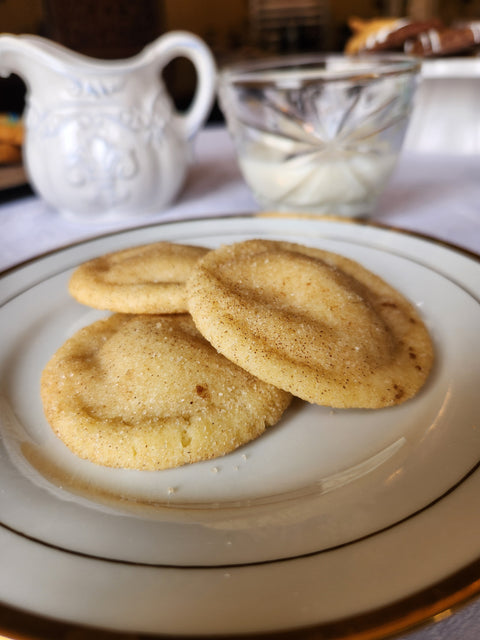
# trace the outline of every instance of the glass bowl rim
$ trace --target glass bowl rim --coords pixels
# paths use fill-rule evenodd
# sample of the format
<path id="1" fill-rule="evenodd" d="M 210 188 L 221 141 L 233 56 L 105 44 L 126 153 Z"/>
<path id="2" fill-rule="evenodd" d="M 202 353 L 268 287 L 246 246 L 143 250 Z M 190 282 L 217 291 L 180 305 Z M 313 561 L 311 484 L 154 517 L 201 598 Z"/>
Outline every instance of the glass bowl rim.
<path id="1" fill-rule="evenodd" d="M 311 83 L 309 82 L 362 81 L 378 80 L 382 78 L 406 74 L 415 75 L 420 72 L 422 62 L 419 58 L 403 54 L 372 54 L 348 55 L 340 53 L 324 53 L 320 54 L 306 54 L 284 55 L 248 60 L 227 65 L 220 69 L 219 74 L 220 81 L 241 86 L 274 86 L 285 83 L 294 82 Z M 321 67 L 329 61 L 347 63 L 343 69 L 331 70 Z"/>

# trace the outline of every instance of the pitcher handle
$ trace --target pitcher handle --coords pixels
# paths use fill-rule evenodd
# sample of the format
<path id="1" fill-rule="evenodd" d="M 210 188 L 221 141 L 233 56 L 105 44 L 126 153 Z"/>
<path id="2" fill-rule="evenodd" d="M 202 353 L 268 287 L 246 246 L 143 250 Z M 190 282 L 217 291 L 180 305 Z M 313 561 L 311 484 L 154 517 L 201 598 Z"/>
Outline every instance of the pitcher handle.
<path id="1" fill-rule="evenodd" d="M 190 140 L 202 126 L 207 118 L 213 103 L 216 91 L 216 81 L 217 73 L 215 61 L 210 50 L 203 40 L 190 32 L 182 31 L 173 31 L 163 35 L 151 45 L 151 50 L 164 68 L 172 59 L 179 57 L 185 57 L 191 61 L 196 71 L 197 83 L 194 95 L 191 103 L 185 114 L 177 114 L 177 120 L 186 139 Z"/>

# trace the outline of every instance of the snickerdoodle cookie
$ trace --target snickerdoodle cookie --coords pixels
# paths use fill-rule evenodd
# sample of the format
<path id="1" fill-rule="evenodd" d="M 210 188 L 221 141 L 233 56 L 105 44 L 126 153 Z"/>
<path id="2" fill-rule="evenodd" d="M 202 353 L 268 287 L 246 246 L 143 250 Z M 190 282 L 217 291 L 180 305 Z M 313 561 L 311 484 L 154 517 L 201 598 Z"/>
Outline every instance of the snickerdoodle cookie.
<path id="1" fill-rule="evenodd" d="M 218 248 L 205 255 L 195 266 L 187 283 L 189 310 L 199 330 L 219 352 L 257 377 L 312 403 L 335 407 L 378 408 L 397 404 L 413 396 L 425 382 L 433 361 L 433 346 L 428 332 L 416 309 L 398 291 L 356 262 L 333 253 L 292 243 L 261 240 L 251 240 Z"/>
<path id="2" fill-rule="evenodd" d="M 72 274 L 69 284 L 69 290 L 72 296 L 81 303 L 94 308 L 125 313 L 153 314 L 160 313 L 182 313 L 186 311 L 185 281 L 197 260 L 207 252 L 207 248 L 164 242 L 149 244 L 109 253 L 81 264 Z"/>
<path id="3" fill-rule="evenodd" d="M 159 470 L 221 456 L 262 434 L 266 428 L 277 422 L 291 400 L 291 395 L 259 380 L 219 354 L 199 333 L 189 314 L 164 316 L 116 314 L 83 328 L 65 342 L 46 365 L 41 378 L 41 395 L 47 419 L 58 436 L 78 456 L 105 466 L 144 470 Z"/>

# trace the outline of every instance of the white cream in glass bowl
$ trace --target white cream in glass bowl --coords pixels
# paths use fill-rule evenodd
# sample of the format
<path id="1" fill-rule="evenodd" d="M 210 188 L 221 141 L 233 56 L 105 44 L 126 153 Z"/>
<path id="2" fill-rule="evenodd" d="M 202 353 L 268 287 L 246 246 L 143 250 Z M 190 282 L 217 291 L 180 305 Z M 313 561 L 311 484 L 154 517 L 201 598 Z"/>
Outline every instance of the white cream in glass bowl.
<path id="1" fill-rule="evenodd" d="M 219 100 L 237 152 L 239 165 L 246 181 L 261 206 L 266 209 L 320 213 L 358 217 L 370 214 L 396 165 L 410 117 L 420 66 L 419 60 L 403 56 L 352 56 L 329 55 L 286 57 L 235 65 L 223 69 L 219 76 Z"/>

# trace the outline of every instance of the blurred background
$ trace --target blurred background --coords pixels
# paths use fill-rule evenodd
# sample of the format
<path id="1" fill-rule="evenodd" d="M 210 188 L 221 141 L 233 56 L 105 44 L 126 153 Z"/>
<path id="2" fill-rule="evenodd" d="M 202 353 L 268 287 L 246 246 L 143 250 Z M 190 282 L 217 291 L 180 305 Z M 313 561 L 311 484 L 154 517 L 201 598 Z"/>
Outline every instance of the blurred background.
<path id="1" fill-rule="evenodd" d="M 280 53 L 342 51 L 350 34 L 347 20 L 354 15 L 367 20 L 374 17 L 409 17 L 418 21 L 436 16 L 447 24 L 460 20 L 475 20 L 480 17 L 480 0 L 227 0 L 83 0 L 0 0 L 0 32 L 40 34 L 85 54 L 105 59 L 124 58 L 133 55 L 162 33 L 177 29 L 188 30 L 200 36 L 211 48 L 219 65 L 240 58 L 252 58 Z M 165 70 L 165 79 L 178 108 L 183 109 L 189 103 L 195 84 L 195 73 L 187 60 L 176 60 Z M 26 88 L 18 76 L 0 80 L 0 111 L 22 113 Z M 222 119 L 218 107 L 214 107 L 209 121 Z"/>

